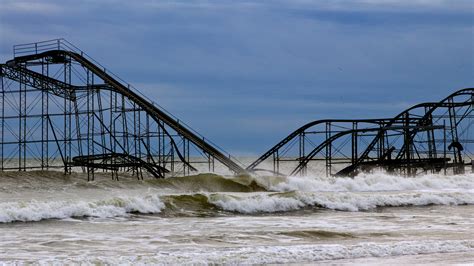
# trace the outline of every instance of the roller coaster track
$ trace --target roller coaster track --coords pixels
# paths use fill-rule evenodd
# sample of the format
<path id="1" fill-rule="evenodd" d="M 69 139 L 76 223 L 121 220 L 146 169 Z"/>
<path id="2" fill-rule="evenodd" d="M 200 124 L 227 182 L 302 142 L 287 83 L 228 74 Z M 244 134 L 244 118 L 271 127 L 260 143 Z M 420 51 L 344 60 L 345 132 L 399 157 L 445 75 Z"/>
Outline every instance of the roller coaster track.
<path id="1" fill-rule="evenodd" d="M 354 130 L 350 130 L 339 133 L 334 135 L 327 139 L 318 146 L 311 151 L 303 160 L 301 160 L 297 167 L 292 171 L 290 175 L 296 175 L 307 165 L 309 161 L 313 159 L 315 155 L 327 146 L 332 144 L 335 140 L 343 136 L 354 133 L 377 132 L 380 134 L 386 132 L 390 130 L 397 130 L 406 129 L 406 127 L 395 127 L 391 125 L 380 128 L 369 128 Z M 339 172 L 335 175 L 341 176 L 345 176 Z M 412 129 L 416 129 L 416 127 L 412 127 Z M 393 160 L 391 164 L 394 164 Z M 428 128 L 429 129 L 432 129 L 432 127 Z M 427 128 L 424 128 L 425 131 Z M 349 174 L 344 174 L 347 175 Z"/>
<path id="2" fill-rule="evenodd" d="M 331 123 L 335 123 L 339 122 L 344 123 L 367 123 L 376 125 L 380 126 L 392 120 L 390 119 L 325 119 L 323 120 L 319 120 L 313 121 L 302 126 L 290 134 L 271 148 L 252 163 L 246 168 L 249 171 L 255 170 L 257 166 L 274 154 L 277 151 L 304 132 L 308 129 L 315 126 L 322 124 Z"/>
<path id="3" fill-rule="evenodd" d="M 334 119 L 313 121 L 297 129 L 279 142 L 247 167 L 247 171 L 268 171 L 281 174 L 276 170 L 281 162 L 298 162 L 295 168 L 287 174 L 291 175 L 302 174 L 311 160 L 326 161 L 326 174 L 332 175 L 341 176 L 353 176 L 358 173 L 361 167 L 369 169 L 375 167 L 379 167 L 387 169 L 403 169 L 409 172 L 411 167 L 436 171 L 450 165 L 455 165 L 461 162 L 460 150 L 463 145 L 450 145 L 450 149 L 453 148 L 454 158 L 438 158 L 436 156 L 435 142 L 440 142 L 432 137 L 428 142 L 430 158 L 413 158 L 419 151 L 407 151 L 407 145 L 412 145 L 419 132 L 427 132 L 440 131 L 448 129 L 452 135 L 453 142 L 457 142 L 457 128 L 463 119 L 471 117 L 472 109 L 474 102 L 473 89 L 468 88 L 456 92 L 439 102 L 430 102 L 418 104 L 405 110 L 392 119 Z M 336 141 L 342 142 L 343 137 L 352 135 L 352 154 L 344 159 L 349 165 L 333 174 L 329 168 L 333 160 L 343 163 L 340 158 L 333 158 L 332 150 Z M 433 121 L 433 112 L 444 108 L 449 110 L 449 114 L 443 118 L 449 118 L 451 124 L 448 128 L 437 121 Z M 304 146 L 306 135 L 315 133 L 325 135 L 317 141 L 312 151 L 306 152 Z M 384 146 L 390 144 L 384 137 L 397 135 L 402 136 L 404 141 L 400 149 Z M 357 150 L 357 138 L 362 135 L 373 136 L 361 154 Z M 293 143 L 298 142 L 300 146 L 299 157 L 282 157 L 281 153 L 287 153 Z M 273 170 L 256 168 L 270 157 L 273 157 Z M 462 114 L 455 115 L 454 109 L 467 107 Z M 325 150 L 327 155 L 322 159 L 318 159 L 314 157 Z M 396 157 L 391 159 L 391 152 L 397 151 Z M 376 152 L 376 156 L 368 156 L 372 151 Z M 326 129 L 317 129 L 323 125 L 326 124 Z M 458 100 L 459 95 L 467 99 Z M 331 129 L 334 125 L 339 127 L 335 130 Z M 446 163 L 452 159 L 454 159 L 453 163 Z M 469 140 L 473 136 L 467 136 Z"/>
<path id="4" fill-rule="evenodd" d="M 393 120 L 388 124 L 389 126 L 394 123 L 397 119 L 402 119 L 404 116 L 406 120 L 410 117 L 410 112 L 416 109 L 425 108 L 429 109 L 425 113 L 423 117 L 420 118 L 419 125 L 422 125 L 427 123 L 432 113 L 436 110 L 442 108 L 450 108 L 466 106 L 474 106 L 474 88 L 466 88 L 455 92 L 445 98 L 441 101 L 437 103 L 424 103 L 413 106 L 405 110 L 393 118 Z M 342 176 L 351 175 L 357 168 L 363 162 L 369 159 L 368 155 L 373 149 L 375 145 L 383 136 L 383 132 L 379 132 L 363 153 L 357 160 L 356 162 L 349 166 L 343 169 L 336 174 Z M 468 100 L 461 102 L 453 102 L 453 99 L 458 96 L 462 96 L 463 95 L 471 96 Z M 417 129 L 412 131 L 407 142 L 410 143 L 418 131 Z M 404 145 L 397 156 L 397 160 L 401 158 L 403 153 L 406 151 L 407 147 Z M 456 127 L 454 125 L 454 130 Z"/>
<path id="5" fill-rule="evenodd" d="M 210 157 L 214 158 L 220 162 L 233 172 L 239 174 L 247 171 L 227 154 L 194 131 L 188 126 L 167 112 L 155 105 L 155 103 L 131 89 L 130 85 L 126 84 L 119 78 L 109 72 L 94 60 L 65 40 L 61 39 L 57 40 L 52 40 L 53 46 L 51 47 L 50 43 L 45 42 L 46 49 L 41 49 L 41 43 L 34 43 L 34 52 L 28 51 L 22 51 L 21 45 L 16 51 L 18 52 L 12 60 L 0 65 L 0 76 L 7 78 L 37 89 L 48 92 L 71 101 L 75 101 L 77 92 L 92 90 L 109 90 L 124 96 L 143 110 L 160 125 L 164 123 L 178 134 L 195 145 Z M 78 63 L 86 70 L 94 74 L 102 80 L 105 84 L 98 84 L 82 86 L 76 86 L 28 69 L 26 66 L 34 65 L 36 60 L 42 60 L 55 63 L 60 63 L 72 60 Z M 179 151 L 175 142 L 169 133 L 165 131 L 172 143 L 176 148 L 176 152 L 179 158 L 192 169 L 195 170 Z M 83 157 L 77 157 L 75 163 L 76 165 L 82 162 L 87 162 L 90 155 L 86 155 Z M 120 158 L 127 158 L 135 162 L 140 162 L 140 160 L 133 160 L 131 155 L 121 155 Z"/>
<path id="6" fill-rule="evenodd" d="M 85 53 L 64 39 L 47 41 L 14 46 L 14 58 L 0 65 L 0 170 L 15 170 L 63 168 L 66 174 L 81 169 L 94 179 L 94 169 L 100 169 L 104 172 L 112 172 L 112 178 L 118 178 L 118 172 L 129 173 L 143 179 L 142 170 L 157 178 L 179 175 L 186 175 L 206 168 L 215 172 L 214 159 L 227 169 L 236 174 L 256 172 L 262 170 L 280 174 L 280 163 L 292 175 L 306 174 L 307 170 L 324 166 L 327 176 L 353 176 L 362 171 L 381 169 L 394 173 L 410 175 L 430 171 L 434 173 L 447 168 L 464 170 L 467 158 L 474 161 L 474 154 L 466 152 L 465 148 L 471 149 L 474 141 L 469 129 L 474 123 L 474 88 L 461 89 L 438 102 L 428 102 L 415 105 L 403 111 L 393 118 L 373 119 L 329 119 L 313 121 L 293 131 L 246 168 L 215 144 L 208 140 L 129 84 L 111 72 Z M 273 170 L 265 169 L 264 162 L 268 162 L 271 157 L 273 161 Z"/>
<path id="7" fill-rule="evenodd" d="M 83 166 L 117 171 L 120 168 L 133 168 L 138 169 L 143 168 L 145 169 L 156 178 L 164 178 L 166 173 L 170 172 L 165 168 L 161 167 L 153 163 L 149 163 L 139 158 L 132 156 L 128 154 L 118 153 L 111 153 L 107 154 L 103 154 L 82 156 L 77 156 L 72 158 L 73 162 L 76 166 Z"/>

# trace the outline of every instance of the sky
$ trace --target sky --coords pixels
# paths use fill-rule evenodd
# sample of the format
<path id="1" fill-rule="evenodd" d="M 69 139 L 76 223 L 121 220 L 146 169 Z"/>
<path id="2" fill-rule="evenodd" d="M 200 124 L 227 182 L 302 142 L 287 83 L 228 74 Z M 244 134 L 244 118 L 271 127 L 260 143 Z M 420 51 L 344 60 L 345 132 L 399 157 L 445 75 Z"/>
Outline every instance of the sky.
<path id="1" fill-rule="evenodd" d="M 259 155 L 299 126 L 314 120 L 333 118 L 368 118 L 393 117 L 404 109 L 416 103 L 439 100 L 458 89 L 474 86 L 474 0 L 338 0 L 212 1 L 148 1 L 111 0 L 93 1 L 44 0 L 40 1 L 0 0 L 0 61 L 4 62 L 12 57 L 12 45 L 64 37 L 203 135 L 234 155 Z"/>

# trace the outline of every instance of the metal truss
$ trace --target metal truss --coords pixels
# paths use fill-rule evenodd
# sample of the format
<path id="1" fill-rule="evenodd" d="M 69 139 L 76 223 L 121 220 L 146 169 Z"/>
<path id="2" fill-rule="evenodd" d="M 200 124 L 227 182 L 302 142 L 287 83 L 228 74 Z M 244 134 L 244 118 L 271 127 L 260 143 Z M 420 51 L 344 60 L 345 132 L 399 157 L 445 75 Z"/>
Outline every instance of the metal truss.
<path id="1" fill-rule="evenodd" d="M 354 176 L 361 172 L 380 170 L 403 175 L 410 176 L 431 172 L 435 173 L 449 170 L 453 173 L 463 173 L 467 164 L 471 165 L 474 158 L 474 133 L 471 128 L 474 122 L 473 108 L 474 104 L 474 89 L 469 88 L 455 92 L 439 102 L 418 104 L 402 112 L 392 119 L 346 119 L 320 120 L 309 123 L 296 130 L 282 140 L 247 167 L 247 171 L 268 171 L 275 174 L 288 175 L 305 175 L 309 171 L 316 173 L 322 172 L 329 176 Z"/>
<path id="2" fill-rule="evenodd" d="M 0 144 L 1 170 L 45 170 L 58 168 L 67 173 L 82 171 L 88 173 L 88 179 L 94 179 L 94 173 L 98 171 L 110 172 L 115 180 L 119 173 L 129 173 L 140 178 L 144 176 L 161 177 L 179 175 L 187 175 L 201 171 L 215 171 L 219 169 L 239 174 L 247 172 L 237 160 L 143 95 L 130 85 L 109 71 L 75 46 L 63 39 L 14 46 L 14 59 L 0 65 L 1 87 L 1 129 Z"/>
<path id="3" fill-rule="evenodd" d="M 353 176 L 361 172 L 380 170 L 410 176 L 431 172 L 462 173 L 474 158 L 474 134 L 471 129 L 474 122 L 474 89 L 469 88 L 457 91 L 440 101 L 419 104 L 405 110 L 393 118 L 375 119 L 332 119 L 315 121 L 300 127 L 282 140 L 246 168 L 235 159 L 108 70 L 75 46 L 63 39 L 14 46 L 14 58 L 0 65 L 0 122 L 0 170 L 44 170 L 59 169 L 67 173 L 78 171 L 87 172 L 88 179 L 93 181 L 95 172 L 110 172 L 113 179 L 118 179 L 120 173 L 127 173 L 141 179 L 145 176 L 158 178 L 180 175 L 187 175 L 202 171 L 226 171 L 237 174 L 261 171 L 268 171 L 274 174 L 299 175 L 322 172 L 329 176 Z"/>

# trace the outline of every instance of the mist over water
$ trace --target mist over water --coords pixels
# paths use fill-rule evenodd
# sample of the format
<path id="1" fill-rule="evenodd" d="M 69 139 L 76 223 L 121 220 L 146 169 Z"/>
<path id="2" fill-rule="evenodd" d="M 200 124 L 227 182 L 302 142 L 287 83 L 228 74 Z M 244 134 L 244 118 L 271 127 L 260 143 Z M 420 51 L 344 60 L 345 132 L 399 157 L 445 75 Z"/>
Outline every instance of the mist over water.
<path id="1" fill-rule="evenodd" d="M 209 174 L 161 179 L 138 180 L 125 176 L 115 182 L 106 174 L 97 174 L 95 181 L 87 182 L 84 173 L 36 172 L 7 172 L 0 175 L 0 229 L 2 236 L 0 247 L 0 260 L 12 262 L 17 261 L 111 263 L 291 263 L 336 260 L 341 262 L 373 257 L 389 259 L 400 256 L 410 262 L 430 262 L 423 254 L 459 254 L 445 257 L 452 262 L 463 262 L 463 258 L 473 258 L 474 240 L 469 232 L 474 231 L 474 174 L 449 176 L 429 175 L 413 178 L 393 176 L 382 173 L 365 174 L 350 178 L 329 178 L 316 175 L 302 177 L 248 176 L 228 176 Z"/>

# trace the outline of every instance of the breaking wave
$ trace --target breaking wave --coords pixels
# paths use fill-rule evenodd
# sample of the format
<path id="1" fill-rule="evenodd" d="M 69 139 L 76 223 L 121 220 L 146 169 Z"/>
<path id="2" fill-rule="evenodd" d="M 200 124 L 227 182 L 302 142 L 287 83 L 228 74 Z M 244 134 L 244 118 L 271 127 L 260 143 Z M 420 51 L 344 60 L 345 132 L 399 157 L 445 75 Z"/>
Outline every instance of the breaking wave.
<path id="1" fill-rule="evenodd" d="M 349 192 L 327 193 L 299 192 L 288 192 L 290 193 L 262 194 L 252 196 L 240 197 L 229 195 L 220 195 L 220 197 L 211 197 L 211 202 L 224 210 L 247 214 L 281 212 L 298 210 L 303 208 L 312 207 L 317 207 L 335 210 L 346 211 L 364 211 L 382 207 L 418 206 L 435 205 L 459 205 L 474 204 L 474 194 L 458 192 L 452 193 L 445 193 L 441 192 L 433 193 L 422 193 L 414 192 L 396 193 L 388 194 L 379 192 L 377 193 L 357 193 Z"/>
<path id="2" fill-rule="evenodd" d="M 103 178 L 92 182 L 86 182 L 83 178 L 67 177 L 65 175 L 41 173 L 29 173 L 22 178 L 18 173 L 0 177 L 0 222 L 35 221 L 46 219 L 63 219 L 73 217 L 96 217 L 101 218 L 127 216 L 131 213 L 157 214 L 169 216 L 222 215 L 236 213 L 249 214 L 285 212 L 311 208 L 319 208 L 343 211 L 366 211 L 381 207 L 417 206 L 436 205 L 459 205 L 474 204 L 474 174 L 453 176 L 429 175 L 413 178 L 407 178 L 379 173 L 360 175 L 354 178 L 288 177 L 251 177 L 247 176 L 227 177 L 211 174 L 143 181 L 127 179 L 116 181 Z M 90 195 L 101 195 L 91 199 Z M 73 201 L 71 195 L 78 199 Z"/>
<path id="3" fill-rule="evenodd" d="M 342 178 L 313 176 L 297 177 L 292 176 L 279 179 L 281 180 L 270 179 L 263 179 L 259 180 L 270 190 L 275 191 L 310 191 L 355 192 L 394 191 L 400 191 L 415 190 L 419 191 L 428 190 L 470 190 L 474 191 L 474 174 L 459 175 L 447 176 L 434 174 L 415 177 L 405 177 L 390 175 L 383 173 L 375 173 L 373 174 L 361 174 L 353 178 Z"/>
<path id="4" fill-rule="evenodd" d="M 37 200 L 13 202 L 0 203 L 0 222 L 4 223 L 18 221 L 38 221 L 46 219 L 62 219 L 74 217 L 89 217 L 106 218 L 122 216 L 126 216 L 130 213 L 159 213 L 165 207 L 158 196 L 149 195 L 144 197 L 117 197 L 105 200 L 101 200 L 88 202 L 84 201 L 75 202 L 69 201 L 37 201 Z"/>

